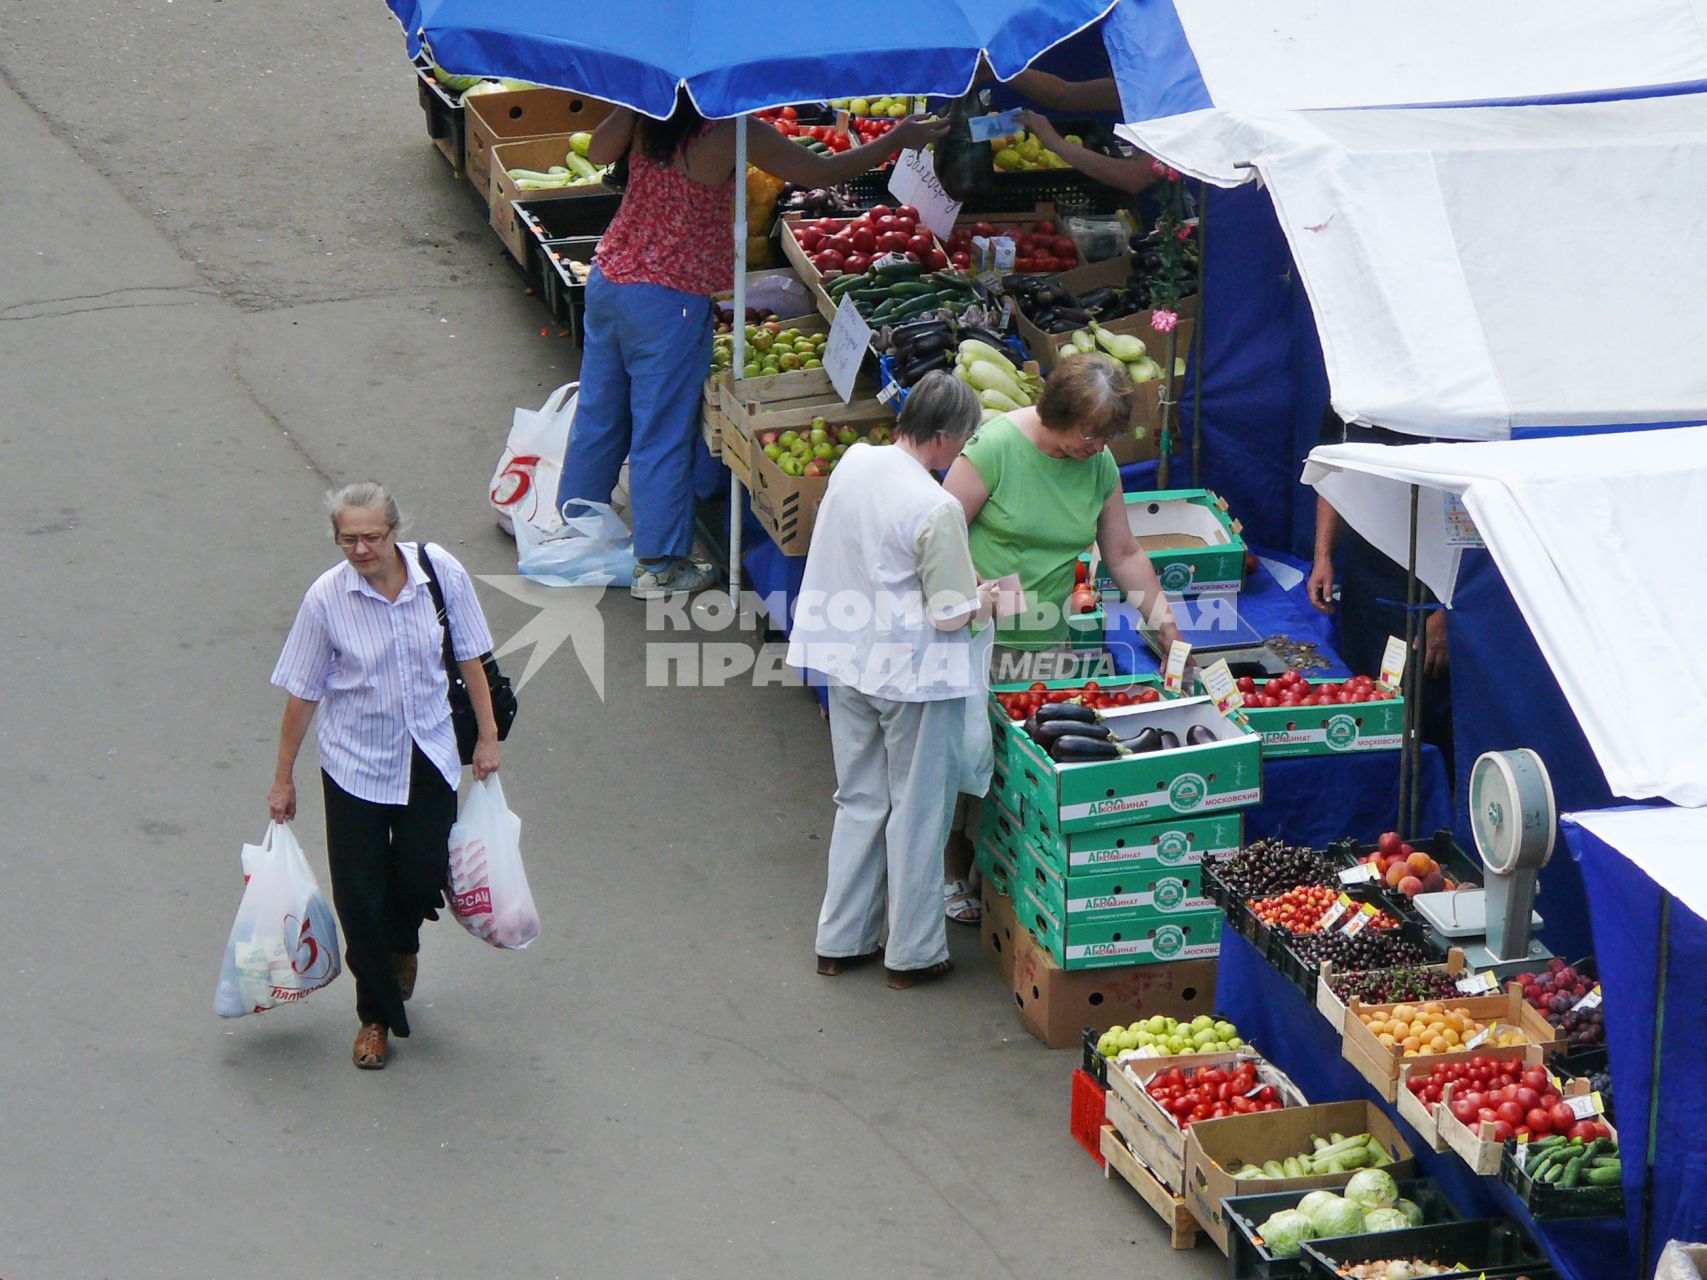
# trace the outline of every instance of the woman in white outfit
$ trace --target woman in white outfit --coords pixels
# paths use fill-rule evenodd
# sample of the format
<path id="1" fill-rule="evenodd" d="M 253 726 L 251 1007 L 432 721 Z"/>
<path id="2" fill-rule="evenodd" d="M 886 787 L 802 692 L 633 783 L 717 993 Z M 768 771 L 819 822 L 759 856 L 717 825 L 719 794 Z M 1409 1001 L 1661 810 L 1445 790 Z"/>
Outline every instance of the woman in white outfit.
<path id="1" fill-rule="evenodd" d="M 815 522 L 789 649 L 789 663 L 828 676 L 830 724 L 838 785 L 826 891 L 817 933 L 818 972 L 828 977 L 883 955 L 890 987 L 902 990 L 951 970 L 941 896 L 941 859 L 967 757 L 967 699 L 985 696 L 970 635 L 990 617 L 990 586 L 976 581 L 962 507 L 932 475 L 949 468 L 980 421 L 980 406 L 970 387 L 944 372 L 935 372 L 911 388 L 891 446 L 853 445 L 838 464 Z M 887 916 L 887 952 L 879 945 Z"/>

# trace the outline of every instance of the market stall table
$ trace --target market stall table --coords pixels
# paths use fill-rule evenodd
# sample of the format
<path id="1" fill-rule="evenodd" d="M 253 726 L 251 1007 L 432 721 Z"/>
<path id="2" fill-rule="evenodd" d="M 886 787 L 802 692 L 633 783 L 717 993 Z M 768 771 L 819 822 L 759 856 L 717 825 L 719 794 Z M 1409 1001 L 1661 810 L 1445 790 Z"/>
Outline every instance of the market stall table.
<path id="1" fill-rule="evenodd" d="M 1384 1108 L 1408 1137 L 1415 1133 L 1393 1105 L 1382 1101 L 1342 1054 L 1341 1037 L 1293 984 L 1283 977 L 1245 937 L 1224 929 L 1218 970 L 1217 1007 L 1263 1055 L 1287 1073 L 1312 1102 L 1366 1099 Z M 1531 1233 L 1563 1276 L 1576 1280 L 1601 1280 L 1630 1275 L 1628 1236 L 1623 1218 L 1535 1221 L 1516 1194 L 1496 1176 L 1477 1176 L 1453 1151 L 1433 1152 L 1426 1141 L 1412 1141 L 1420 1176 L 1437 1179 L 1456 1208 L 1466 1217 L 1509 1216 Z"/>

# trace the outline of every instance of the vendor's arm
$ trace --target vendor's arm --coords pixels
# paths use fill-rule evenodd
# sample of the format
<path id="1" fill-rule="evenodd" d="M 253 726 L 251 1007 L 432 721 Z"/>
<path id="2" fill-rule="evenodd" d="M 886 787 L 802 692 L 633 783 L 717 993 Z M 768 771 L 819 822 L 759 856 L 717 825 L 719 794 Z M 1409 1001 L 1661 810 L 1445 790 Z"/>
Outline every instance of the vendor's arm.
<path id="1" fill-rule="evenodd" d="M 962 455 L 953 462 L 944 480 L 944 488 L 961 503 L 968 526 L 975 520 L 989 497 L 989 490 L 982 475 L 970 459 Z"/>
<path id="2" fill-rule="evenodd" d="M 591 164 L 601 166 L 613 164 L 627 153 L 634 139 L 636 114 L 630 107 L 618 106 L 593 130 L 586 157 Z"/>
<path id="3" fill-rule="evenodd" d="M 268 795 L 269 814 L 273 821 L 286 822 L 295 820 L 297 801 L 293 775 L 295 763 L 318 704 L 292 694 L 288 698 L 280 732 L 280 739 L 274 781 Z"/>
<path id="4" fill-rule="evenodd" d="M 1149 156 L 1141 154 L 1133 157 L 1105 155 L 1082 145 L 1067 141 L 1042 114 L 1034 111 L 1022 111 L 1018 117 L 1021 124 L 1035 135 L 1046 148 L 1058 155 L 1076 170 L 1103 184 L 1133 195 L 1151 186 L 1157 179 Z"/>
<path id="5" fill-rule="evenodd" d="M 955 631 L 986 618 L 988 593 L 980 590 L 971 556 L 963 511 L 957 502 L 943 502 L 922 521 L 915 539 L 915 551 L 919 577 L 930 622 L 939 631 Z"/>
<path id="6" fill-rule="evenodd" d="M 817 155 L 768 126 L 750 125 L 748 133 L 749 162 L 760 170 L 801 187 L 820 187 L 843 183 L 879 165 L 903 149 L 919 149 L 947 135 L 948 121 L 914 117 L 904 120 L 876 140 L 829 156 Z M 727 172 L 734 162 L 735 129 L 733 124 L 706 139 L 706 150 L 726 148 L 726 157 L 719 172 Z"/>
<path id="7" fill-rule="evenodd" d="M 1117 488 L 1108 497 L 1098 518 L 1097 543 L 1103 562 L 1126 599 L 1138 609 L 1144 629 L 1160 630 L 1161 652 L 1165 654 L 1180 637 L 1173 616 L 1150 559 L 1139 544 L 1130 527 L 1123 493 Z"/>
<path id="8" fill-rule="evenodd" d="M 1072 81 L 1038 70 L 1028 70 L 1008 81 L 1009 85 L 1030 100 L 1052 110 L 1119 113 L 1123 110 L 1115 78 L 1111 77 L 1079 82 Z"/>
<path id="9" fill-rule="evenodd" d="M 1340 517 L 1324 497 L 1318 496 L 1317 503 L 1314 556 L 1312 570 L 1308 579 L 1307 592 L 1310 605 L 1324 613 L 1333 613 L 1334 607 L 1332 595 L 1335 575 L 1334 558 L 1340 535 Z"/>

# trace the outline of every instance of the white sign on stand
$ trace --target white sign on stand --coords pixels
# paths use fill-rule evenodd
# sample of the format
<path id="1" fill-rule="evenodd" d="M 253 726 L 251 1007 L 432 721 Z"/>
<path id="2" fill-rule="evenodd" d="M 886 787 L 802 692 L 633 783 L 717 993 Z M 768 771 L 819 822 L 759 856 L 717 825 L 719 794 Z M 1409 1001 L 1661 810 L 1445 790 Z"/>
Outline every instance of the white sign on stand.
<path id="1" fill-rule="evenodd" d="M 840 303 L 824 348 L 823 366 L 834 388 L 844 403 L 850 402 L 855 382 L 868 349 L 871 336 L 870 327 L 849 298 L 844 297 Z"/>
<path id="2" fill-rule="evenodd" d="M 1460 496 L 1449 492 L 1444 494 L 1445 541 L 1448 547 L 1461 548 L 1468 547 L 1477 548 L 1484 547 L 1485 543 L 1475 526 L 1474 521 Z"/>
<path id="3" fill-rule="evenodd" d="M 910 205 L 918 209 L 922 221 L 940 238 L 945 240 L 950 236 L 961 208 L 961 202 L 948 196 L 937 177 L 931 152 L 908 149 L 900 152 L 895 161 L 889 178 L 888 189 L 900 204 Z"/>

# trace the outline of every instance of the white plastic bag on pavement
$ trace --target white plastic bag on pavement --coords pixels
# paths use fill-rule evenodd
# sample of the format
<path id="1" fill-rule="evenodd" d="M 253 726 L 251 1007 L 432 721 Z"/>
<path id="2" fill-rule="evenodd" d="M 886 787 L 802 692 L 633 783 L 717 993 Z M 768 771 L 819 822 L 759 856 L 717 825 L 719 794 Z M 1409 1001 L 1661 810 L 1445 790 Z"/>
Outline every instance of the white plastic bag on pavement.
<path id="1" fill-rule="evenodd" d="M 556 389 L 538 411 L 515 408 L 509 437 L 491 481 L 489 496 L 501 527 L 512 534 L 517 520 L 547 527 L 557 524 L 556 497 L 563 460 L 578 399 L 578 383 L 572 382 Z"/>
<path id="2" fill-rule="evenodd" d="M 630 530 L 609 504 L 586 502 L 586 513 L 544 530 L 526 520 L 515 525 L 519 573 L 553 585 L 570 586 L 608 586 L 614 583 L 626 583 L 631 579 L 636 562 Z"/>
<path id="3" fill-rule="evenodd" d="M 523 949 L 538 936 L 540 925 L 519 850 L 520 820 L 508 808 L 497 773 L 474 784 L 457 822 L 450 831 L 449 845 L 451 904 L 457 920 L 474 936 L 501 949 Z"/>
<path id="4" fill-rule="evenodd" d="M 334 916 L 309 867 L 300 846 L 287 824 L 271 823 L 261 845 L 242 848 L 247 882 L 225 949 L 214 1000 L 214 1011 L 222 1017 L 237 1017 L 301 999 L 333 981 L 341 970 L 339 941 Z"/>

